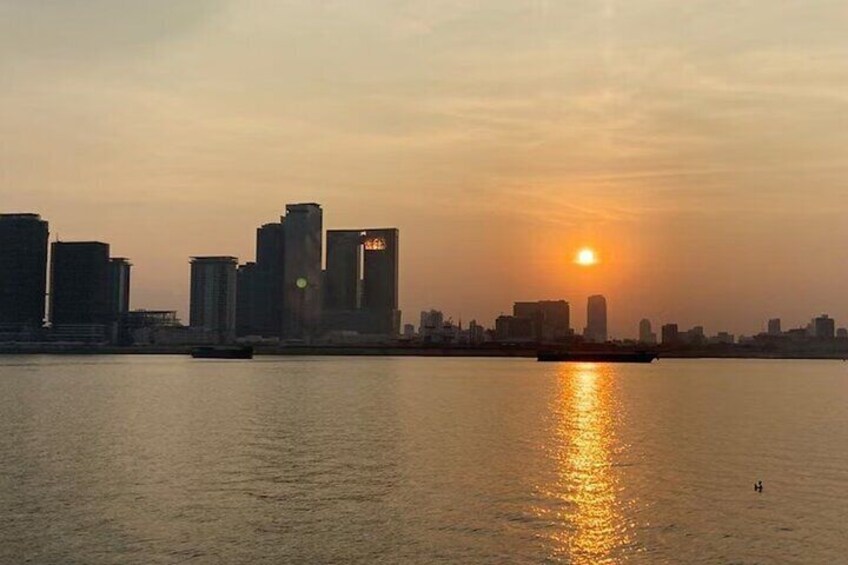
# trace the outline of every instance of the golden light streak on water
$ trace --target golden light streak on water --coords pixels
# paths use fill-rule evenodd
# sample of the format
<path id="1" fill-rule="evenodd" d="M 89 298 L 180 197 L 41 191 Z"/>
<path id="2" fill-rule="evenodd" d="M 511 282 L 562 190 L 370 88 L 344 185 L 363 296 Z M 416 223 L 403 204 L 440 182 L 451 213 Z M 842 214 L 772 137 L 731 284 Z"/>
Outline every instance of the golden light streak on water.
<path id="1" fill-rule="evenodd" d="M 556 482 L 547 488 L 547 494 L 557 502 L 552 516 L 548 516 L 555 524 L 554 533 L 550 534 L 551 549 L 554 558 L 565 558 L 574 563 L 602 563 L 615 561 L 616 549 L 629 543 L 626 523 L 620 512 L 621 502 L 618 497 L 618 484 L 612 468 L 615 407 L 612 395 L 611 376 L 603 365 L 587 363 L 578 365 L 563 365 L 558 378 L 558 390 L 552 412 L 555 416 L 555 447 L 549 451 L 557 466 Z"/>

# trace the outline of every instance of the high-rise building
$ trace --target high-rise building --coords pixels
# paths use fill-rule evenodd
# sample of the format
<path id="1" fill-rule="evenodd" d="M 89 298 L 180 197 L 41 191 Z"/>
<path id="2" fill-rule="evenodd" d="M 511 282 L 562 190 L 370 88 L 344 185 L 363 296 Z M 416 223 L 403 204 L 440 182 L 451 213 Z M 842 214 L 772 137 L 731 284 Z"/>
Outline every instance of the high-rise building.
<path id="1" fill-rule="evenodd" d="M 656 334 L 652 330 L 652 326 L 650 320 L 646 319 L 641 319 L 639 326 L 639 342 L 646 344 L 656 344 Z"/>
<path id="2" fill-rule="evenodd" d="M 495 319 L 495 333 L 498 341 L 507 342 L 530 342 L 535 340 L 533 319 L 513 316 L 501 315 Z"/>
<path id="3" fill-rule="evenodd" d="M 324 308 L 328 311 L 348 311 L 357 310 L 360 306 L 362 270 L 362 232 L 358 230 L 327 230 L 327 266 L 324 279 L 325 285 L 325 295 Z"/>
<path id="4" fill-rule="evenodd" d="M 286 205 L 286 210 L 284 235 L 282 337 L 287 339 L 309 340 L 317 334 L 321 314 L 322 210 L 319 204 L 312 203 Z"/>
<path id="5" fill-rule="evenodd" d="M 398 311 L 399 249 L 399 230 L 392 228 L 386 229 L 370 229 L 363 232 L 363 244 L 364 254 L 363 265 L 364 271 L 362 308 L 374 312 L 394 312 Z"/>
<path id="6" fill-rule="evenodd" d="M 768 328 L 767 333 L 771 336 L 777 336 L 781 334 L 781 320 L 778 318 L 773 318 L 768 321 Z"/>
<path id="7" fill-rule="evenodd" d="M 281 222 L 265 224 L 256 230 L 256 252 L 255 271 L 252 275 L 253 311 L 251 326 L 249 333 L 269 337 L 280 336 L 283 320 L 284 288 L 285 222 L 281 217 Z"/>
<path id="8" fill-rule="evenodd" d="M 101 242 L 54 242 L 51 246 L 51 271 L 50 316 L 53 334 L 58 339 L 104 341 L 110 337 L 109 328 L 115 320 L 113 309 L 113 294 L 110 286 L 112 269 L 110 265 L 109 245 Z"/>
<path id="9" fill-rule="evenodd" d="M 515 302 L 513 308 L 513 317 L 532 320 L 534 331 L 534 338 L 538 341 L 553 341 L 565 338 L 570 335 L 570 307 L 568 302 L 564 300 L 545 300 L 532 302 Z"/>
<path id="10" fill-rule="evenodd" d="M 587 324 L 584 333 L 584 338 L 587 342 L 596 343 L 602 343 L 606 342 L 608 338 L 607 329 L 607 306 L 605 297 L 601 295 L 589 296 L 587 303 Z"/>
<path id="11" fill-rule="evenodd" d="M 826 314 L 822 314 L 822 315 L 813 319 L 814 337 L 822 339 L 833 339 L 835 336 L 835 320 Z"/>
<path id="12" fill-rule="evenodd" d="M 219 341 L 229 341 L 235 336 L 236 311 L 237 258 L 229 256 L 208 256 L 206 257 L 192 257 L 191 263 L 190 320 L 190 325 L 194 328 L 217 333 Z"/>
<path id="13" fill-rule="evenodd" d="M 236 331 L 237 335 L 244 336 L 250 335 L 268 337 L 279 337 L 283 322 L 284 287 L 285 221 L 282 217 L 280 222 L 263 224 L 256 231 L 255 262 L 248 262 L 238 268 Z"/>
<path id="14" fill-rule="evenodd" d="M 109 264 L 109 280 L 108 284 L 110 321 L 110 339 L 114 342 L 128 343 L 130 338 L 127 332 L 126 318 L 130 308 L 130 291 L 131 269 L 132 265 L 127 258 L 111 258 Z"/>
<path id="15" fill-rule="evenodd" d="M 680 343 L 680 340 L 678 324 L 673 323 L 664 324 L 661 328 L 661 337 L 663 345 L 672 345 Z"/>
<path id="16" fill-rule="evenodd" d="M 420 314 L 419 335 L 423 338 L 434 335 L 440 331 L 444 323 L 444 314 L 440 311 L 432 309 L 428 311 L 422 311 Z"/>
<path id="17" fill-rule="evenodd" d="M 48 223 L 35 214 L 0 214 L 0 331 L 34 331 L 40 329 L 44 322 L 47 267 Z"/>
<path id="18" fill-rule="evenodd" d="M 258 330 L 260 325 L 257 320 L 260 313 L 257 304 L 260 298 L 257 286 L 258 279 L 256 266 L 255 262 L 249 262 L 237 267 L 236 302 L 236 335 L 240 337 L 252 335 L 261 335 Z"/>
<path id="19" fill-rule="evenodd" d="M 324 316 L 323 328 L 327 331 L 345 330 L 369 334 L 398 335 L 400 328 L 400 313 L 398 309 L 399 243 L 399 231 L 393 228 L 380 229 L 332 230 L 327 231 L 327 268 L 325 273 Z"/>
<path id="20" fill-rule="evenodd" d="M 127 258 L 111 258 L 109 264 L 109 276 L 110 312 L 113 320 L 118 321 L 129 311 L 130 305 L 130 278 L 132 265 Z"/>

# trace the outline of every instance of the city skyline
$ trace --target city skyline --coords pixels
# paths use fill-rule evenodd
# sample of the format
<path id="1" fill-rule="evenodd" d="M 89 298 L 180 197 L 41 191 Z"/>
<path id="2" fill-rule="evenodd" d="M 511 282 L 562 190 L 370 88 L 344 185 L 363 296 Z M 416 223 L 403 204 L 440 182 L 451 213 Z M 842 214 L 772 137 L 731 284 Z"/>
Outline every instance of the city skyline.
<path id="1" fill-rule="evenodd" d="M 361 333 L 366 328 L 380 327 L 376 334 L 391 335 L 402 335 L 403 326 L 416 319 L 417 312 L 408 312 L 406 318 L 392 320 L 392 312 L 401 313 L 397 308 L 400 302 L 398 248 L 398 230 L 394 228 L 323 229 L 322 219 L 324 211 L 319 203 L 285 204 L 286 215 L 281 217 L 279 223 L 265 223 L 256 228 L 256 234 L 254 260 L 232 256 L 194 256 L 190 258 L 189 299 L 194 294 L 195 280 L 194 269 L 198 260 L 224 261 L 233 265 L 232 284 L 234 289 L 237 278 L 240 288 L 244 288 L 236 302 L 235 294 L 229 299 L 227 307 L 233 309 L 230 321 L 225 330 L 221 327 L 222 335 L 243 336 L 254 335 L 277 336 L 280 331 L 283 338 L 288 331 L 289 338 L 306 335 L 318 336 L 336 330 L 353 330 Z M 647 333 L 656 319 L 651 317 L 641 318 L 636 327 L 616 335 L 607 331 L 609 320 L 605 295 L 591 295 L 587 297 L 588 307 L 585 327 L 580 331 L 579 319 L 572 318 L 568 311 L 573 301 L 567 298 L 544 299 L 528 302 L 514 301 L 513 317 L 522 317 L 528 321 L 536 316 L 530 313 L 536 304 L 563 304 L 565 309 L 565 326 L 574 335 L 581 335 L 589 342 L 602 342 L 608 340 L 642 340 L 644 324 L 648 322 Z M 51 251 L 60 246 L 104 246 L 106 259 L 108 263 L 109 280 L 102 279 L 104 293 L 107 287 L 112 296 L 108 298 L 111 312 L 127 312 L 131 310 L 157 312 L 175 312 L 178 318 L 188 319 L 190 326 L 204 327 L 205 324 L 191 322 L 192 300 L 182 317 L 180 309 L 142 306 L 130 302 L 130 297 L 135 295 L 136 285 L 130 294 L 130 269 L 133 265 L 127 257 L 110 257 L 110 244 L 93 241 L 73 241 L 54 239 L 50 244 Z M 810 329 L 824 318 L 831 326 L 831 335 L 836 332 L 835 319 L 825 312 L 808 323 L 809 316 L 798 320 L 768 317 L 761 321 L 760 327 L 746 333 L 729 331 L 726 325 L 707 328 L 697 321 L 691 325 L 691 329 L 684 331 L 685 324 L 673 319 L 659 319 L 658 327 L 665 331 L 673 327 L 674 337 L 667 341 L 656 335 L 647 343 L 670 341 L 675 342 L 678 334 L 689 335 L 693 332 L 705 339 L 712 330 L 715 339 L 722 341 L 739 337 L 781 334 L 781 323 L 785 321 L 788 334 L 805 330 L 810 335 L 821 335 L 820 329 Z M 308 319 L 311 327 L 305 334 L 302 328 L 294 334 L 281 322 L 286 303 L 291 304 L 295 302 L 282 296 L 264 296 L 264 291 L 257 292 L 257 285 L 274 286 L 274 276 L 287 281 L 280 289 L 289 287 L 298 295 L 309 286 L 307 278 L 320 279 L 321 312 L 293 314 L 302 319 Z M 310 209 L 317 209 L 317 222 L 309 220 L 315 225 L 308 228 L 299 226 L 295 231 L 304 233 L 296 237 L 314 241 L 305 244 L 311 249 L 308 260 L 288 258 L 298 269 L 311 269 L 309 277 L 298 277 L 294 274 L 282 275 L 292 270 L 283 267 L 286 232 L 284 228 L 286 218 L 292 213 L 311 214 Z M 23 228 L 22 234 L 39 240 L 49 235 L 48 220 L 37 213 L 31 212 L 0 213 L 4 222 L 0 227 L 10 231 L 4 237 L 20 238 L 17 234 Z M 47 263 L 53 264 L 53 250 L 45 260 L 45 265 L 39 266 L 38 249 L 34 249 L 34 262 L 29 260 L 21 273 L 22 279 L 13 277 L 4 281 L 13 285 L 7 291 L 10 297 L 29 296 L 28 300 L 32 303 L 32 284 L 25 295 L 21 295 L 21 281 L 27 281 L 32 268 L 44 268 L 44 278 L 54 267 L 47 268 Z M 600 261 L 594 249 L 584 247 L 577 250 L 574 262 L 584 268 L 595 268 Z M 484 328 L 489 326 L 494 332 L 498 325 L 496 322 L 505 317 L 504 309 L 490 322 L 484 318 L 466 317 L 476 323 L 481 320 Z M 21 250 L 4 255 L 10 263 L 3 268 L 20 269 Z M 52 294 L 47 290 L 44 297 L 46 309 L 45 321 L 53 321 Z M 354 289 L 338 288 L 340 277 L 352 277 L 356 280 Z M 252 319 L 247 323 L 247 309 L 262 312 L 264 317 L 271 316 L 270 321 Z M 361 309 L 365 317 L 357 321 L 350 317 L 351 309 Z M 456 323 L 451 312 L 444 313 L 435 306 L 446 321 L 451 320 Z M 275 263 L 279 263 L 277 270 L 263 275 Z M 591 313 L 594 309 L 597 313 L 597 322 L 591 322 Z M 373 317 L 382 308 L 389 317 L 381 315 Z M 355 257 L 345 257 L 358 246 Z M 420 310 L 421 317 L 434 306 Z M 530 307 L 524 314 L 521 310 L 522 304 Z M 379 251 L 369 260 L 369 251 Z M 274 308 L 282 308 L 276 315 L 272 314 Z M 333 259 L 333 248 L 340 249 L 335 254 L 337 258 Z M 235 316 L 238 309 L 244 309 L 241 315 Z M 354 306 L 341 304 L 350 301 Z M 30 305 L 29 310 L 40 307 Z M 298 304 L 296 308 L 303 308 L 303 304 Z M 461 312 L 457 320 L 462 321 Z M 50 285 L 54 284 L 51 274 Z M 21 321 L 21 328 L 27 325 Z M 301 287 L 301 280 L 306 283 Z M 381 316 L 385 321 L 379 322 Z M 313 263 L 313 267 L 305 266 Z M 335 237 L 336 243 L 331 243 Z"/>
<path id="2" fill-rule="evenodd" d="M 596 293 L 610 301 L 610 334 L 627 335 L 642 317 L 752 334 L 772 315 L 800 325 L 811 312 L 829 311 L 837 319 L 848 317 L 843 288 L 848 204 L 844 182 L 848 133 L 840 125 L 845 112 L 844 11 L 833 2 L 791 2 L 776 10 L 764 0 L 734 6 L 732 18 L 716 8 L 663 1 L 578 3 L 453 2 L 401 4 L 378 0 L 369 5 L 208 2 L 193 3 L 101 1 L 44 4 L 13 0 L 6 2 L 0 53 L 0 119 L 7 142 L 0 148 L 0 198 L 6 211 L 37 211 L 52 222 L 63 240 L 105 240 L 135 263 L 135 306 L 188 309 L 186 256 L 222 254 L 250 258 L 254 239 L 246 228 L 274 220 L 284 202 L 322 202 L 327 226 L 394 225 L 405 233 L 400 310 L 416 313 L 434 306 L 457 317 L 493 320 L 515 300 L 568 299 L 575 304 Z M 577 248 L 596 248 L 600 261 L 589 273 L 571 262 Z M 575 324 L 585 325 L 583 310 L 574 310 Z"/>

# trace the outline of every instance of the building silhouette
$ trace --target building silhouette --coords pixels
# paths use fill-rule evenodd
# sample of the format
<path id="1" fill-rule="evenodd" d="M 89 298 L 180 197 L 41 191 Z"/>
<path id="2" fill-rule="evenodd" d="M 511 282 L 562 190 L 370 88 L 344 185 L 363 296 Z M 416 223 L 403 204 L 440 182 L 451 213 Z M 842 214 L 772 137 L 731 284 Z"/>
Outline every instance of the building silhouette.
<path id="1" fill-rule="evenodd" d="M 822 314 L 822 315 L 813 319 L 812 324 L 814 332 L 814 337 L 820 339 L 835 339 L 835 320 L 826 314 Z"/>
<path id="2" fill-rule="evenodd" d="M 650 320 L 646 319 L 642 319 L 639 324 L 639 335 L 638 342 L 646 344 L 655 344 L 657 340 L 656 334 L 652 330 L 652 326 Z"/>
<path id="3" fill-rule="evenodd" d="M 674 323 L 663 324 L 661 328 L 661 339 L 663 345 L 675 345 L 681 343 L 679 332 L 678 324 Z"/>
<path id="4" fill-rule="evenodd" d="M 531 336 L 537 341 L 553 341 L 565 339 L 571 334 L 570 323 L 570 307 L 568 302 L 564 300 L 546 300 L 531 302 L 516 302 L 513 306 L 513 317 L 531 320 L 532 328 Z"/>
<path id="5" fill-rule="evenodd" d="M 320 205 L 313 203 L 287 204 L 284 225 L 282 326 L 281 338 L 293 340 L 311 340 L 318 332 L 321 312 L 322 242 L 322 210 Z"/>
<path id="6" fill-rule="evenodd" d="M 284 289 L 285 225 L 282 217 L 280 222 L 265 224 L 257 229 L 256 238 L 256 259 L 251 302 L 253 306 L 253 314 L 250 333 L 267 337 L 278 337 L 281 333 L 283 318 Z"/>
<path id="7" fill-rule="evenodd" d="M 105 341 L 111 337 L 109 330 L 115 320 L 112 300 L 115 295 L 109 285 L 112 281 L 108 243 L 87 241 L 83 242 L 54 242 L 51 246 L 50 318 L 52 326 L 51 330 L 55 339 L 71 341 Z"/>
<path id="8" fill-rule="evenodd" d="M 498 341 L 515 343 L 522 342 L 531 342 L 536 340 L 534 320 L 529 318 L 505 315 L 501 315 L 496 318 L 495 323 L 495 336 Z"/>
<path id="9" fill-rule="evenodd" d="M 254 335 L 261 335 L 259 317 L 263 314 L 258 307 L 259 297 L 256 262 L 249 262 L 238 266 L 236 277 L 236 335 L 240 337 Z"/>
<path id="10" fill-rule="evenodd" d="M 325 284 L 324 307 L 329 312 L 358 310 L 361 304 L 362 260 L 362 230 L 327 230 L 327 251 L 326 262 L 327 266 L 324 277 Z"/>
<path id="11" fill-rule="evenodd" d="M 45 315 L 45 296 L 47 279 L 48 224 L 38 214 L 0 214 L 0 332 L 37 332 L 43 326 Z"/>
<path id="12" fill-rule="evenodd" d="M 131 340 L 127 330 L 127 315 L 130 309 L 131 269 L 132 265 L 127 258 L 111 258 L 109 264 L 109 279 L 108 283 L 110 319 L 108 328 L 110 341 L 114 342 L 127 343 Z"/>
<path id="13" fill-rule="evenodd" d="M 399 263 L 399 231 L 394 228 L 379 229 L 327 230 L 327 266 L 324 276 L 325 283 L 323 328 L 325 332 L 346 331 L 387 336 L 398 336 L 400 331 L 400 313 L 398 309 Z"/>
<path id="14" fill-rule="evenodd" d="M 601 295 L 593 295 L 588 298 L 587 305 L 587 324 L 584 333 L 584 340 L 591 343 L 602 343 L 606 342 L 608 338 L 607 329 L 607 305 L 605 297 Z"/>
<path id="15" fill-rule="evenodd" d="M 236 300 L 237 258 L 229 256 L 207 256 L 191 258 L 190 326 L 195 329 L 217 334 L 217 339 L 223 343 L 234 339 L 236 324 Z"/>
<path id="16" fill-rule="evenodd" d="M 780 318 L 773 318 L 768 321 L 768 327 L 767 331 L 768 335 L 773 336 L 778 336 L 782 334 L 781 327 L 781 322 Z"/>
<path id="17" fill-rule="evenodd" d="M 284 217 L 279 222 L 265 224 L 256 229 L 255 261 L 246 263 L 238 268 L 236 328 L 237 336 L 248 336 L 279 337 L 283 324 L 284 284 L 283 276 L 284 268 L 285 230 Z"/>

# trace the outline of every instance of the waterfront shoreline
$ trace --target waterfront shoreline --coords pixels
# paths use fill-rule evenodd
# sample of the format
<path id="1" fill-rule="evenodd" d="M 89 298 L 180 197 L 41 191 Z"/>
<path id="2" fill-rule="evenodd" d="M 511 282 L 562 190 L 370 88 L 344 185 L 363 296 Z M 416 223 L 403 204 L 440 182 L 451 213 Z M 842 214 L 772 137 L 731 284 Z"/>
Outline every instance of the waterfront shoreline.
<path id="1" fill-rule="evenodd" d="M 439 347 L 433 346 L 421 347 L 399 346 L 291 346 L 279 347 L 255 346 L 255 355 L 264 357 L 273 356 L 289 357 L 300 356 L 422 357 L 532 358 L 536 358 L 538 349 L 534 347 Z M 189 355 L 194 346 L 132 346 L 128 347 L 78 344 L 0 344 L 0 356 L 17 355 Z M 848 352 L 786 352 L 681 350 L 675 351 L 659 352 L 658 359 L 722 359 L 847 360 Z"/>

